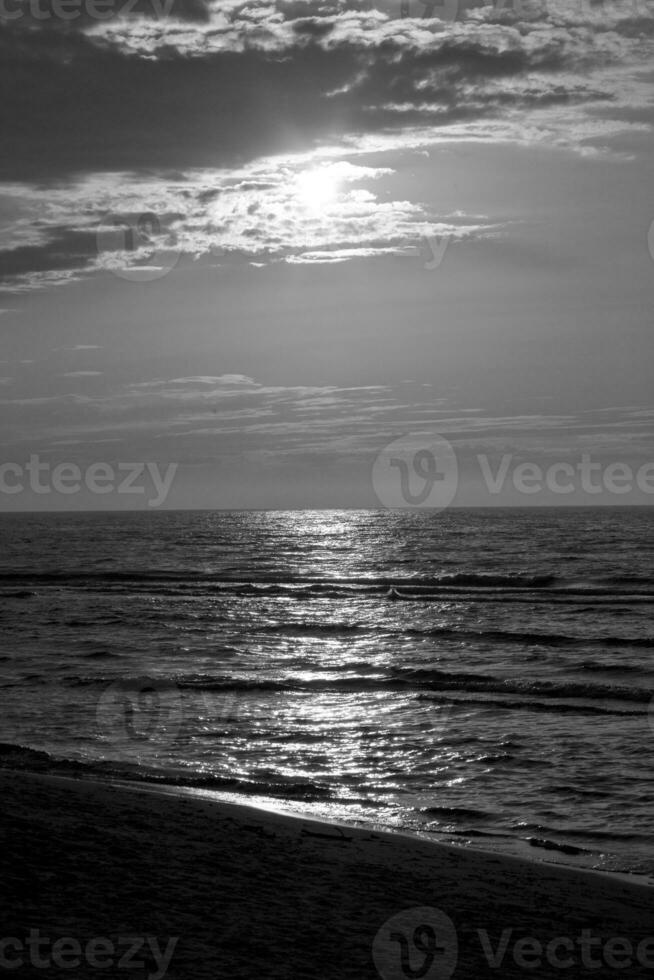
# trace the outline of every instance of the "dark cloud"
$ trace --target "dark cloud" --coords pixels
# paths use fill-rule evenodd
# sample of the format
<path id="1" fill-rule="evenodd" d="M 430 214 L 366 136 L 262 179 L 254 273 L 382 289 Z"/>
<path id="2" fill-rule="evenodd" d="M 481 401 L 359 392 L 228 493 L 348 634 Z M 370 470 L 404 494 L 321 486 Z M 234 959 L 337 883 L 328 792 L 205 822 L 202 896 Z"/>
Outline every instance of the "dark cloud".
<path id="1" fill-rule="evenodd" d="M 6 29 L 0 33 L 0 86 L 7 95 L 0 106 L 0 129 L 4 136 L 0 153 L 0 180 L 43 179 L 75 172 L 220 165 L 231 163 L 266 152 L 305 147 L 326 129 L 348 130 L 352 124 L 342 106 L 324 99 L 324 91 L 355 75 L 357 64 L 356 53 L 301 49 L 292 59 L 280 60 L 255 51 L 190 59 L 170 50 L 153 61 L 126 55 L 107 47 L 100 47 L 82 35 L 43 35 L 24 44 Z"/>
<path id="2" fill-rule="evenodd" d="M 537 2 L 528 16 L 507 8 L 496 16 L 488 5 L 462 0 L 458 12 L 465 22 L 453 24 L 414 18 L 392 20 L 369 3 L 310 2 L 248 3 L 211 7 L 207 0 L 171 0 L 173 13 L 163 22 L 151 13 L 167 0 L 139 0 L 128 17 L 89 27 L 88 17 L 73 21 L 22 19 L 0 24 L 0 85 L 5 96 L 0 105 L 0 180 L 53 188 L 89 174 L 119 172 L 164 182 L 171 173 L 240 166 L 258 157 L 311 149 L 315 144 L 348 136 L 398 134 L 398 146 L 407 127 L 434 128 L 483 120 L 498 127 L 521 111 L 528 126 L 530 110 L 598 106 L 594 118 L 636 118 L 617 86 L 604 82 L 611 60 L 622 65 L 630 52 L 634 70 L 640 69 L 654 18 L 616 15 L 611 9 L 595 29 L 560 16 L 551 19 Z M 0 254 L 0 277 L 11 280 L 24 274 L 86 269 L 97 250 L 94 234 L 71 228 L 48 228 L 47 242 L 23 244 Z M 208 206 L 223 192 L 203 187 L 197 202 Z M 91 216 L 106 209 L 106 202 L 89 205 Z M 239 190 L 260 189 L 246 182 Z M 52 8 L 57 0 L 41 0 Z"/>
<path id="3" fill-rule="evenodd" d="M 311 18 L 304 18 L 296 20 L 293 25 L 293 29 L 296 34 L 314 38 L 321 38 L 326 36 L 332 32 L 334 28 L 333 20 L 327 19 L 321 19 L 315 17 Z"/>
<path id="4" fill-rule="evenodd" d="M 0 20 L 13 29 L 29 35 L 35 32 L 50 32 L 69 33 L 83 30 L 107 23 L 120 17 L 130 19 L 142 18 L 155 20 L 164 17 L 168 19 L 200 24 L 209 22 L 210 6 L 208 0 L 5 0 Z"/>
<path id="5" fill-rule="evenodd" d="M 5 279 L 19 278 L 27 272 L 42 272 L 71 270 L 86 266 L 97 253 L 97 243 L 95 234 L 62 227 L 50 229 L 47 242 L 41 245 L 28 245 L 0 252 L 0 278 Z"/>
<path id="6" fill-rule="evenodd" d="M 0 159 L 0 179 L 52 179 L 72 172 L 184 168 L 233 164 L 264 153 L 307 148 L 317 139 L 389 126 L 406 125 L 389 106 L 400 101 L 418 109 L 433 105 L 433 111 L 421 120 L 438 124 L 495 111 L 499 102 L 493 92 L 485 102 L 483 81 L 520 76 L 534 70 L 554 72 L 567 66 L 566 40 L 553 36 L 527 48 L 517 31 L 439 35 L 423 49 L 404 35 L 383 37 L 374 48 L 346 38 L 322 43 L 316 38 L 316 21 L 305 19 L 294 24 L 296 42 L 281 53 L 254 49 L 206 53 L 190 57 L 171 47 L 147 58 L 125 53 L 103 40 L 78 33 L 26 32 L 9 26 L 0 30 L 0 84 L 6 96 L 0 107 L 0 127 L 4 136 Z M 531 94 L 516 89 L 514 103 L 529 106 Z M 476 84 L 473 101 L 463 90 Z"/>

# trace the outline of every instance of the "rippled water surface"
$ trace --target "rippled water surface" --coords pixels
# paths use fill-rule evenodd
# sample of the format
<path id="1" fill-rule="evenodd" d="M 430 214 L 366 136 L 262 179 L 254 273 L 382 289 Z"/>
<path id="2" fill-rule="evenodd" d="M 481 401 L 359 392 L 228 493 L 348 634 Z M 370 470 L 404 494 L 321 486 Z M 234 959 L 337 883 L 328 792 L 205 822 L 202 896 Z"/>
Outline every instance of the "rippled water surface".
<path id="1" fill-rule="evenodd" d="M 511 850 L 529 839 L 542 856 L 563 854 L 593 866 L 654 871 L 653 722 L 649 709 L 653 678 L 654 516 L 644 509 L 567 511 L 316 512 L 13 516 L 0 518 L 0 633 L 0 739 L 12 764 L 51 765 L 52 761 L 10 748 L 17 745 L 114 771 L 169 779 L 237 794 L 294 801 L 306 811 L 432 832 L 440 837 Z"/>

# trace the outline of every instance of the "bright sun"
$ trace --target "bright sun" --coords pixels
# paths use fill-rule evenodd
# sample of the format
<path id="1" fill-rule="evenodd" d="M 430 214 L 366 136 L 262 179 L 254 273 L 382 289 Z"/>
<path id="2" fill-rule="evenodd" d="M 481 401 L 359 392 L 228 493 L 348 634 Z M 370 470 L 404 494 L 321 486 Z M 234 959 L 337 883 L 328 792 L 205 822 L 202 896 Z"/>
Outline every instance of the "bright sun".
<path id="1" fill-rule="evenodd" d="M 327 168 L 307 170 L 298 176 L 296 182 L 298 196 L 304 205 L 314 210 L 322 210 L 335 201 L 338 193 L 338 178 Z"/>

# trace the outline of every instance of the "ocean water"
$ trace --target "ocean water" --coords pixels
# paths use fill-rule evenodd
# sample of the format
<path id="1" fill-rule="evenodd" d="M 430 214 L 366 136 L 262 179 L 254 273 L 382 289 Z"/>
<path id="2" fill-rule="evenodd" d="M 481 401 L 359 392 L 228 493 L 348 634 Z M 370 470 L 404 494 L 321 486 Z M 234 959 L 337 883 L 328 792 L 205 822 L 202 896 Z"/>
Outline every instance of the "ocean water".
<path id="1" fill-rule="evenodd" d="M 534 856 L 612 870 L 654 872 L 654 716 L 650 710 L 653 680 L 654 512 L 649 509 L 560 510 L 177 513 L 2 516 L 0 520 L 0 764 L 168 781 L 368 824 L 421 831 L 439 839 L 506 851 L 532 847 Z"/>

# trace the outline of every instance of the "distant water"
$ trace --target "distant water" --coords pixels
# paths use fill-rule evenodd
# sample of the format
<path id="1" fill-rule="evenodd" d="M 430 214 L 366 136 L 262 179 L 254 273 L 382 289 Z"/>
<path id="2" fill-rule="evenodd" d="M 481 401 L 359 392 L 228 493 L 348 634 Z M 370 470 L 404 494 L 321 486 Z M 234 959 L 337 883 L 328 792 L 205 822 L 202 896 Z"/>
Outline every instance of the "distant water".
<path id="1" fill-rule="evenodd" d="M 654 872 L 654 717 L 649 711 L 654 675 L 654 511 L 577 509 L 569 511 L 315 512 L 9 516 L 0 517 L 0 699 L 0 764 L 77 769 L 168 780 L 253 798 L 282 800 L 317 814 L 430 832 L 440 838 L 513 851 L 530 839 L 536 856 L 568 859 L 603 868 Z"/>

